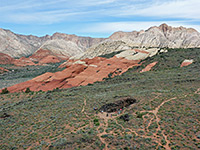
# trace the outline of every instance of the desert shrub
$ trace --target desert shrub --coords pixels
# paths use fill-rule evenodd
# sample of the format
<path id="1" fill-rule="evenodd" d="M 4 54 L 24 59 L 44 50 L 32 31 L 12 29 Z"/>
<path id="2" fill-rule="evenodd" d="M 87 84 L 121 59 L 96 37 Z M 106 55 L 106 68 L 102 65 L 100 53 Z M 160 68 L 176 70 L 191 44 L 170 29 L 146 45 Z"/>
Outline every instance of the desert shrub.
<path id="1" fill-rule="evenodd" d="M 100 119 L 94 119 L 94 121 L 93 121 L 95 125 L 95 126 L 99 126 L 100 125 L 99 120 Z"/>
<path id="2" fill-rule="evenodd" d="M 30 93 L 31 91 L 29 87 L 27 88 L 26 89 L 25 93 Z"/>
<path id="3" fill-rule="evenodd" d="M 9 93 L 9 92 L 7 88 L 6 88 L 2 89 L 2 90 L 1 94 L 5 94 Z"/>
<path id="4" fill-rule="evenodd" d="M 137 112 L 136 111 L 137 117 L 138 118 L 143 118 L 141 117 L 147 113 L 145 112 L 141 112 L 143 113 Z"/>
<path id="5" fill-rule="evenodd" d="M 55 148 L 57 149 L 60 148 L 62 149 L 63 148 L 67 145 L 67 141 L 66 138 L 61 138 L 57 140 L 53 143 L 52 144 L 50 147 L 50 149 Z"/>

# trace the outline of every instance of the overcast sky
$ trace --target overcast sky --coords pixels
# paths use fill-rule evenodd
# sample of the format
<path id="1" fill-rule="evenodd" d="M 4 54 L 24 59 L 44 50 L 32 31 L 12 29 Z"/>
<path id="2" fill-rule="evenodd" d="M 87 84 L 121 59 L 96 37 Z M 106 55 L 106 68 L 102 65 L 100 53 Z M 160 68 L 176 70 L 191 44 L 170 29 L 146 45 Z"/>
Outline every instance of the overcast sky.
<path id="1" fill-rule="evenodd" d="M 55 32 L 59 32 L 71 34 L 75 34 L 84 36 L 101 37 L 107 37 L 116 31 L 131 31 L 136 30 L 138 31 L 142 29 L 146 30 L 151 26 L 158 26 L 163 23 L 173 26 L 182 26 L 195 28 L 196 30 L 200 31 L 200 0 L 0 0 L 0 28 L 9 29 L 14 32 L 27 35 L 30 34 L 41 36 L 48 34 L 52 34 Z"/>

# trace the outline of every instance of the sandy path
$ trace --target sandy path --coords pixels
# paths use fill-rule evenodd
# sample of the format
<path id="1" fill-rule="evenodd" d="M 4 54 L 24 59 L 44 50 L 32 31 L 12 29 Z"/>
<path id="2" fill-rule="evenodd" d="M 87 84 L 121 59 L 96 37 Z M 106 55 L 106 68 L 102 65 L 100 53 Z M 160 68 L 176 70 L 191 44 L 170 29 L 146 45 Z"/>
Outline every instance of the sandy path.
<path id="1" fill-rule="evenodd" d="M 171 148 L 169 146 L 170 142 L 167 137 L 167 135 L 165 135 L 164 130 L 161 130 L 160 123 L 159 125 L 160 119 L 157 114 L 159 110 L 161 107 L 162 106 L 166 103 L 172 100 L 176 99 L 176 97 L 172 97 L 174 98 L 171 98 L 162 102 L 162 103 L 153 110 L 149 111 L 140 111 L 143 112 L 153 113 L 155 117 L 156 122 L 158 127 L 155 134 L 154 134 L 155 136 L 157 132 L 158 134 L 158 131 L 162 131 L 161 132 L 166 142 L 166 143 L 167 144 L 162 146 L 167 150 L 171 150 Z M 147 127 L 149 127 L 151 125 L 152 121 L 152 119 L 151 119 Z M 161 141 L 157 141 L 158 145 L 163 145 L 159 142 Z M 156 138 L 152 136 L 151 138 L 155 138 L 154 139 Z M 144 117 L 143 118 L 144 120 Z M 148 128 L 147 129 L 148 131 Z"/>
<path id="2" fill-rule="evenodd" d="M 98 117 L 103 118 L 103 124 L 101 121 L 99 127 L 96 129 L 99 130 L 101 128 L 103 128 L 103 132 L 102 133 L 98 133 L 97 135 L 99 138 L 101 142 L 105 144 L 105 148 L 103 149 L 108 150 L 108 144 L 105 139 L 100 136 L 107 134 L 106 131 L 106 130 L 108 126 L 108 118 L 106 118 L 106 113 L 103 113 L 98 115 L 100 116 Z M 105 122 L 105 127 L 104 125 Z"/>
<path id="3" fill-rule="evenodd" d="M 87 104 L 86 99 L 84 99 L 84 104 L 81 112 L 84 112 L 86 104 Z"/>

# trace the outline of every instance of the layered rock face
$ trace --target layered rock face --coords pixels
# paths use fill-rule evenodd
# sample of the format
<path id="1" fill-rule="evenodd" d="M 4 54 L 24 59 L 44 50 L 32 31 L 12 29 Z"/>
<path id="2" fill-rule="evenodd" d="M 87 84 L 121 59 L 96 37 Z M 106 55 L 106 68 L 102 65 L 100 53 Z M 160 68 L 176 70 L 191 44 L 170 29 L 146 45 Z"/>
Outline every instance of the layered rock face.
<path id="1" fill-rule="evenodd" d="M 146 47 L 156 47 L 181 48 L 187 48 L 200 47 L 200 33 L 195 30 L 196 29 L 180 27 L 176 28 L 166 25 L 168 24 L 163 24 L 158 27 L 152 27 L 145 31 L 135 32 L 137 31 L 129 32 L 117 32 L 110 36 L 109 39 L 116 40 L 121 40 L 131 46 Z"/>
<path id="2" fill-rule="evenodd" d="M 0 64 L 13 64 L 14 60 L 13 58 L 6 54 L 2 53 L 0 53 Z"/>
<path id="3" fill-rule="evenodd" d="M 142 48 L 143 47 L 150 48 L 148 47 L 165 48 L 165 47 L 172 48 L 189 48 L 200 47 L 200 33 L 195 30 L 196 29 L 180 27 L 176 28 L 169 26 L 165 24 L 163 24 L 158 27 L 152 27 L 147 30 L 143 30 L 139 32 L 135 31 L 131 32 L 116 32 L 109 37 L 109 38 L 97 45 L 93 46 L 85 51 L 82 55 L 79 54 L 72 57 L 73 59 L 77 59 L 92 58 L 101 55 L 122 50 L 125 50 L 136 47 Z"/>
<path id="4" fill-rule="evenodd" d="M 155 47 L 159 48 L 163 47 L 176 48 L 187 48 L 200 47 L 200 33 L 194 29 L 181 27 L 176 28 L 163 24 L 158 27 L 152 27 L 147 30 L 143 30 L 139 32 L 135 31 L 131 32 L 116 32 L 108 38 L 100 38 L 82 37 L 74 35 L 70 35 L 62 33 L 56 33 L 51 36 L 48 35 L 41 37 L 34 36 L 30 35 L 28 36 L 16 34 L 8 30 L 0 29 L 0 52 L 8 55 L 12 57 L 16 57 L 29 56 L 33 54 L 37 51 L 41 49 L 50 51 L 55 54 L 65 57 L 72 57 L 72 59 L 78 59 L 93 58 L 102 55 L 117 51 L 130 49 L 134 47 Z"/>
<path id="5" fill-rule="evenodd" d="M 30 36 L 16 34 L 8 30 L 2 29 L 0 27 L 0 52 L 9 55 L 9 56 L 19 58 L 23 56 L 29 56 L 36 52 L 37 50 L 42 49 L 48 50 L 53 52 L 54 53 L 62 55 L 69 57 L 75 55 L 73 54 L 81 53 L 88 48 L 104 40 L 103 38 L 99 38 L 81 37 L 75 35 L 71 35 L 60 33 L 56 33 L 51 36 L 47 35 L 42 37 L 40 37 L 29 35 Z"/>
<path id="6" fill-rule="evenodd" d="M 34 53 L 44 42 L 50 38 L 49 36 L 39 37 L 34 36 L 30 35 L 28 36 L 16 34 L 8 30 L 5 30 L 0 28 L 0 52 L 6 54 L 7 54 L 12 57 L 19 57 L 17 58 L 24 56 L 28 56 Z"/>

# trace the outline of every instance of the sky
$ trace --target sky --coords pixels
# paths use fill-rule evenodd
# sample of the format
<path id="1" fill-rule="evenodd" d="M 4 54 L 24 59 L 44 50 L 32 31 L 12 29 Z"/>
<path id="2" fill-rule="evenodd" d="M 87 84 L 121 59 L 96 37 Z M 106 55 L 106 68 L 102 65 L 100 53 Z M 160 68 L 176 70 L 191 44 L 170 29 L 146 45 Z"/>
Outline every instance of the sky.
<path id="1" fill-rule="evenodd" d="M 158 26 L 163 23 L 166 23 L 171 26 L 177 27 L 181 26 L 194 28 L 200 32 L 200 0 L 0 0 L 0 28 L 7 29 L 19 34 L 42 36 L 47 34 L 51 35 L 56 32 L 71 34 L 75 34 L 80 36 L 103 37 L 109 37 L 113 32 L 120 31 L 125 31 L 127 32 L 145 30 L 152 26 Z"/>

